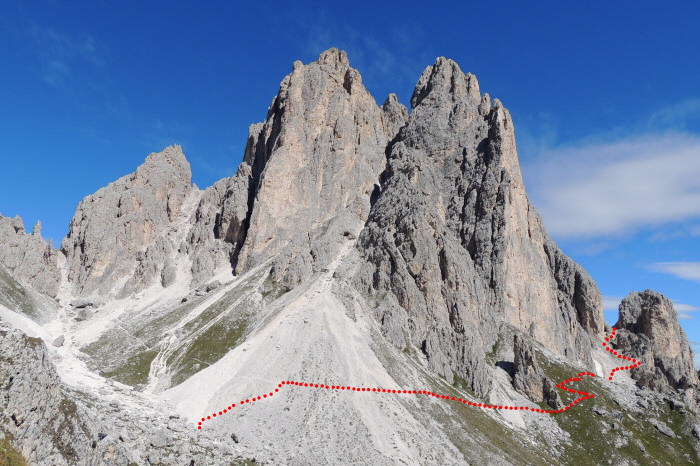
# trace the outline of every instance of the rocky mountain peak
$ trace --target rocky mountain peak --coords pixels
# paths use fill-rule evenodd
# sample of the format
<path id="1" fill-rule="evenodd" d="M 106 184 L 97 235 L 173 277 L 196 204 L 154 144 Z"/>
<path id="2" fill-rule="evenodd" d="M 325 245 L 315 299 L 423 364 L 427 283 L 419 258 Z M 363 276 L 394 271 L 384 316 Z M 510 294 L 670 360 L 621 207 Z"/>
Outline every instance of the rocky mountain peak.
<path id="1" fill-rule="evenodd" d="M 318 64 L 328 66 L 340 73 L 344 73 L 350 66 L 347 54 L 344 50 L 340 50 L 337 48 L 333 47 L 321 53 L 317 61 Z"/>
<path id="2" fill-rule="evenodd" d="M 398 100 L 397 95 L 391 92 L 381 107 L 382 113 L 382 118 L 384 125 L 384 131 L 390 141 L 406 123 L 408 119 L 408 110 L 405 105 L 401 104 Z"/>
<path id="3" fill-rule="evenodd" d="M 605 353 L 602 296 L 591 276 L 553 243 L 525 190 L 518 161 L 513 120 L 500 100 L 481 93 L 477 79 L 443 56 L 423 71 L 412 96 L 411 112 L 391 93 L 380 108 L 342 50 L 329 49 L 311 63 L 294 62 L 290 74 L 282 80 L 263 121 L 250 126 L 244 157 L 236 174 L 201 191 L 191 184 L 190 166 L 178 145 L 150 154 L 136 170 L 92 194 L 79 204 L 59 253 L 40 238 L 40 223 L 27 235 L 21 218 L 0 218 L 0 438 L 7 434 L 31 461 L 39 463 L 161 464 L 174 462 L 227 464 L 249 456 L 270 464 L 408 464 L 441 463 L 556 464 L 595 463 L 601 459 L 644 464 L 662 459 L 677 465 L 692 459 L 689 440 L 700 439 L 698 380 L 690 348 L 671 301 L 649 290 L 629 295 L 621 304 L 617 335 L 608 345 L 644 363 L 629 372 L 639 387 L 617 372 L 622 356 Z M 35 289 L 60 298 L 58 306 Z M 674 442 L 660 441 L 653 428 Z"/>
<path id="4" fill-rule="evenodd" d="M 27 234 L 22 219 L 18 216 L 10 218 L 0 216 L 0 264 L 16 277 L 26 281 L 38 291 L 52 297 L 56 296 L 60 280 L 60 273 L 58 269 L 58 259 L 57 252 L 49 242 L 43 240 L 41 236 L 41 223 L 37 222 L 32 234 Z"/>
<path id="5" fill-rule="evenodd" d="M 513 123 L 509 113 L 497 100 L 481 94 L 475 76 L 463 73 L 454 61 L 442 57 L 423 71 L 411 99 L 412 112 L 391 145 L 379 195 L 357 243 L 368 264 L 358 277 L 361 287 L 377 291 L 390 290 L 395 298 L 384 300 L 379 313 L 383 327 L 399 347 L 409 343 L 422 349 L 433 369 L 451 381 L 454 374 L 469 382 L 477 393 L 486 393 L 491 379 L 484 357 L 496 340 L 500 323 L 504 321 L 549 347 L 572 358 L 590 358 L 591 336 L 603 331 L 602 297 L 593 280 L 549 239 L 540 218 L 527 198 L 518 161 Z"/>
<path id="6" fill-rule="evenodd" d="M 157 153 L 152 153 L 147 157 L 142 165 L 137 168 L 133 181 L 133 186 L 150 185 L 152 186 L 158 200 L 166 203 L 166 212 L 170 221 L 174 221 L 179 213 L 184 197 L 191 184 L 191 167 L 179 145 L 172 145 Z"/>
<path id="7" fill-rule="evenodd" d="M 474 75 L 470 73 L 464 74 L 457 63 L 444 57 L 439 57 L 433 65 L 426 68 L 421 75 L 415 87 L 411 100 L 411 106 L 414 110 L 423 104 L 436 107 L 445 107 L 445 99 L 451 100 L 455 102 L 470 102 L 478 104 L 481 99 L 478 81 Z"/>
<path id="8" fill-rule="evenodd" d="M 616 327 L 618 331 L 617 344 L 621 351 L 634 357 L 643 362 L 642 366 L 634 369 L 631 374 L 639 386 L 648 387 L 661 392 L 669 387 L 683 389 L 698 385 L 698 375 L 694 367 L 694 354 L 684 331 L 679 323 L 677 313 L 671 301 L 666 296 L 649 289 L 641 292 L 633 292 L 623 299 L 619 307 L 619 317 Z"/>
<path id="9" fill-rule="evenodd" d="M 41 221 L 37 221 L 33 228 L 32 235 L 41 236 L 41 234 L 42 226 Z"/>
<path id="10" fill-rule="evenodd" d="M 398 103 L 389 105 L 384 114 L 363 85 L 359 72 L 350 67 L 345 52 L 333 48 L 320 55 L 318 61 L 305 65 L 296 64 L 291 74 L 284 78 L 268 112 L 267 121 L 251 127 L 244 163 L 250 166 L 250 170 L 239 168 L 242 173 L 250 173 L 248 199 L 237 203 L 246 206 L 245 218 L 233 223 L 245 229 L 245 234 L 233 233 L 241 242 L 234 254 L 235 272 L 240 273 L 261 262 L 278 254 L 275 275 L 289 285 L 293 285 L 323 264 L 322 254 L 313 253 L 315 240 L 322 241 L 315 231 L 341 217 L 359 227 L 369 214 L 371 194 L 385 165 L 384 150 L 389 138 L 405 116 Z M 311 245 L 306 234 L 310 230 Z"/>
<path id="11" fill-rule="evenodd" d="M 68 234 L 62 243 L 61 249 L 67 258 L 69 269 L 68 279 L 72 283 L 74 292 L 80 295 L 88 295 L 94 292 L 106 295 L 120 279 L 133 276 L 138 258 L 146 259 L 145 249 L 154 242 L 159 232 L 178 217 L 184 201 L 191 188 L 191 170 L 180 146 L 173 145 L 158 153 L 151 153 L 134 173 L 125 176 L 92 194 L 81 201 L 71 222 Z M 142 283 L 135 286 L 129 284 L 122 290 L 126 295 L 147 284 Z"/>

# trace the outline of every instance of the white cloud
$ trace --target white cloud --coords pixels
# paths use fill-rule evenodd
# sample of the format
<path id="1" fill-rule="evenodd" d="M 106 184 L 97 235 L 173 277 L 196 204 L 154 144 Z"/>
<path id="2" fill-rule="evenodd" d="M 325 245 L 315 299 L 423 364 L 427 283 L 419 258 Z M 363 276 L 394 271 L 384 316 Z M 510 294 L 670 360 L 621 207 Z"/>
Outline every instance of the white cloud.
<path id="1" fill-rule="evenodd" d="M 692 313 L 700 310 L 700 307 L 690 305 L 677 302 L 676 300 L 672 300 L 674 307 L 677 312 L 680 319 L 693 319 Z M 623 298 L 618 296 L 603 295 L 603 301 L 604 311 L 609 312 L 616 312 L 619 310 L 619 306 Z"/>
<path id="2" fill-rule="evenodd" d="M 661 126 L 668 127 L 683 128 L 687 125 L 688 121 L 700 116 L 700 99 L 695 98 L 691 98 L 663 108 L 653 113 L 649 119 L 649 127 L 654 128 Z"/>
<path id="3" fill-rule="evenodd" d="M 692 319 L 695 317 L 690 314 L 699 311 L 700 308 L 695 306 L 676 302 L 678 301 L 672 299 L 674 307 L 678 314 L 678 319 L 685 320 Z"/>
<path id="4" fill-rule="evenodd" d="M 666 242 L 678 239 L 700 236 L 700 224 L 689 223 L 684 225 L 671 225 L 667 228 L 663 228 L 649 236 L 647 239 L 648 242 Z"/>
<path id="5" fill-rule="evenodd" d="M 623 297 L 603 295 L 603 301 L 604 311 L 618 311 L 619 305 L 623 298 Z"/>
<path id="6" fill-rule="evenodd" d="M 104 55 L 106 48 L 89 36 L 79 38 L 57 32 L 51 28 L 45 28 L 32 25 L 29 29 L 29 34 L 38 46 L 41 63 L 41 70 L 42 78 L 48 83 L 55 86 L 61 86 L 69 79 L 74 77 L 76 66 L 81 68 L 81 74 L 86 71 L 86 65 L 93 69 L 105 69 Z"/>
<path id="7" fill-rule="evenodd" d="M 686 313 L 695 312 L 699 310 L 700 310 L 700 308 L 695 306 L 690 305 L 681 303 L 676 303 L 678 302 L 674 301 L 674 308 L 679 312 Z"/>
<path id="8" fill-rule="evenodd" d="M 679 278 L 700 283 L 700 262 L 658 262 L 647 267 L 654 271 L 673 275 Z"/>
<path id="9" fill-rule="evenodd" d="M 544 219 L 548 231 L 555 237 L 587 239 L 628 234 L 641 228 L 658 226 L 668 223 L 700 218 L 700 137 L 684 133 L 670 132 L 661 135 L 649 134 L 611 142 L 591 143 L 540 150 L 540 156 L 523 163 L 523 170 L 530 197 Z"/>

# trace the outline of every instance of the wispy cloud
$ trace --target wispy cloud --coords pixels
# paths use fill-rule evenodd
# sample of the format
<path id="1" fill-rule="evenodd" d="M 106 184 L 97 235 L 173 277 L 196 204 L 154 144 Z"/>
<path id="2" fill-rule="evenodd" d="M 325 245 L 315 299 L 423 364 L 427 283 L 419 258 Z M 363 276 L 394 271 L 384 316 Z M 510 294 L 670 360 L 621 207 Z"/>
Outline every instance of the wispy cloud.
<path id="1" fill-rule="evenodd" d="M 653 227 L 668 223 L 700 218 L 700 137 L 684 133 L 671 132 L 663 134 L 648 134 L 610 142 L 586 143 L 541 150 L 541 156 L 528 160 L 523 166 L 530 196 L 543 217 L 548 231 L 558 238 L 588 239 L 624 235 L 644 227 Z"/>
<path id="2" fill-rule="evenodd" d="M 201 169 L 209 175 L 218 178 L 226 178 L 235 175 L 237 167 L 229 165 L 221 166 L 221 164 L 213 163 L 212 157 L 202 156 L 196 156 L 191 157 L 191 164 Z M 233 150 L 232 153 L 239 156 L 239 150 Z M 233 155 L 230 159 L 235 159 Z M 200 188 L 204 188 L 205 187 L 200 186 Z"/>
<path id="3" fill-rule="evenodd" d="M 690 314 L 700 310 L 700 307 L 690 305 L 677 302 L 676 300 L 672 300 L 674 307 L 678 314 L 678 318 L 682 320 L 686 320 L 695 318 Z"/>
<path id="4" fill-rule="evenodd" d="M 689 342 L 695 354 L 695 366 L 696 370 L 700 368 L 700 342 L 690 340 Z"/>
<path id="5" fill-rule="evenodd" d="M 139 143 L 148 150 L 158 152 L 173 144 L 178 144 L 184 147 L 190 146 L 189 138 L 193 133 L 192 126 L 174 121 L 166 121 L 156 118 L 149 123 L 143 126 L 142 134 Z"/>
<path id="6" fill-rule="evenodd" d="M 662 228 L 651 235 L 647 239 L 648 242 L 666 242 L 679 239 L 700 236 L 700 224 L 690 223 L 679 225 L 669 225 L 668 227 Z"/>
<path id="7" fill-rule="evenodd" d="M 679 278 L 700 283 L 700 262 L 659 262 L 650 265 L 646 268 L 658 272 L 673 275 Z"/>
<path id="8" fill-rule="evenodd" d="M 40 72 L 44 81 L 55 86 L 63 86 L 68 81 L 75 78 L 77 74 L 84 75 L 86 71 L 104 70 L 106 66 L 104 56 L 108 49 L 88 34 L 81 37 L 57 32 L 52 28 L 41 27 L 34 24 L 29 27 L 28 33 L 38 48 L 40 60 Z M 92 81 L 93 85 L 98 84 Z"/>
<path id="9" fill-rule="evenodd" d="M 700 307 L 693 306 L 688 304 L 680 303 L 676 300 L 672 300 L 674 308 L 677 312 L 680 319 L 691 319 L 694 317 L 690 314 L 700 310 Z M 623 297 L 616 296 L 604 295 L 603 300 L 604 311 L 609 312 L 617 312 Z"/>
<path id="10" fill-rule="evenodd" d="M 662 108 L 651 115 L 648 122 L 649 128 L 668 127 L 673 127 L 679 129 L 685 129 L 688 124 L 695 120 L 700 120 L 700 98 L 690 98 L 672 105 Z"/>
<path id="11" fill-rule="evenodd" d="M 603 300 L 604 311 L 618 311 L 619 305 L 624 297 L 604 295 Z"/>

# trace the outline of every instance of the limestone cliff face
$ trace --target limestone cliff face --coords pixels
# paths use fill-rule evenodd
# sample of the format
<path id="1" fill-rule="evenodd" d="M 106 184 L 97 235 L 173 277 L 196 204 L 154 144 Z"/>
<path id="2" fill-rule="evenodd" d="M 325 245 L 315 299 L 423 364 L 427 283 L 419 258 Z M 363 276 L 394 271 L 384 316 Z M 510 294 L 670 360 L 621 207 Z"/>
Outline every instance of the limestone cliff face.
<path id="1" fill-rule="evenodd" d="M 514 350 L 513 377 L 513 387 L 519 392 L 523 394 L 533 401 L 543 401 L 547 402 L 549 406 L 555 409 L 560 409 L 564 406 L 555 387 L 555 383 L 545 375 L 538 363 L 533 350 L 531 342 L 519 334 L 515 334 L 513 346 Z"/>
<path id="2" fill-rule="evenodd" d="M 387 333 L 397 336 L 395 343 L 401 347 L 407 343 L 393 327 L 402 328 L 412 344 L 422 349 L 434 370 L 451 380 L 455 373 L 469 381 L 477 393 L 486 393 L 490 380 L 484 354 L 496 342 L 498 326 L 502 321 L 530 334 L 545 345 L 571 358 L 586 359 L 591 347 L 591 336 L 603 331 L 602 297 L 593 280 L 549 239 L 538 214 L 527 199 L 518 161 L 512 119 L 496 98 L 492 107 L 488 94 L 481 95 L 475 76 L 463 73 L 455 62 L 440 58 L 422 73 L 411 100 L 412 113 L 388 149 L 388 165 L 378 198 L 357 243 L 367 263 L 357 278 L 360 288 L 368 292 L 391 291 L 399 307 L 386 298 L 378 317 Z"/>
<path id="3" fill-rule="evenodd" d="M 276 254 L 275 276 L 286 284 L 294 285 L 307 276 L 324 261 L 313 251 L 321 249 L 314 244 L 318 238 L 318 229 L 326 229 L 334 218 L 346 217 L 345 222 L 364 222 L 370 210 L 370 196 L 385 164 L 384 153 L 388 137 L 385 131 L 394 131 L 400 116 L 400 104 L 391 101 L 383 112 L 362 84 L 360 74 L 350 66 L 345 52 L 331 49 L 321 54 L 318 61 L 305 66 L 295 61 L 293 72 L 282 81 L 278 95 L 274 98 L 266 122 L 252 126 L 244 162 L 250 166 L 255 186 L 247 223 L 247 235 L 236 258 L 236 272 L 239 273 Z"/>
<path id="4" fill-rule="evenodd" d="M 698 375 L 694 367 L 694 355 L 684 331 L 679 324 L 678 316 L 671 301 L 662 294 L 649 290 L 641 292 L 633 292 L 623 299 L 619 307 L 619 318 L 616 326 L 617 336 L 613 343 L 621 353 L 635 358 L 644 364 L 629 371 L 632 377 L 637 380 L 637 385 L 663 392 L 666 388 L 683 389 L 698 385 Z"/>
<path id="5" fill-rule="evenodd" d="M 244 160 L 235 176 L 208 189 L 198 209 L 192 237 L 200 272 L 212 268 L 209 251 L 225 242 L 237 275 L 267 260 L 272 260 L 272 278 L 289 288 L 297 285 L 327 263 L 340 246 L 336 238 L 361 232 L 358 247 L 366 262 L 354 280 L 361 291 L 384 297 L 376 314 L 386 335 L 400 348 L 409 343 L 423 350 L 434 370 L 451 380 L 455 373 L 467 380 L 479 394 L 488 391 L 491 376 L 484 357 L 496 341 L 500 324 L 508 323 L 569 358 L 589 360 L 592 338 L 603 331 L 602 295 L 588 274 L 560 251 L 547 235 L 540 217 L 527 199 L 518 160 L 512 119 L 500 102 L 480 93 L 476 77 L 464 74 L 453 61 L 441 58 L 422 73 L 411 100 L 412 114 L 391 94 L 380 108 L 364 87 L 358 72 L 350 67 L 345 53 L 331 48 L 308 66 L 296 61 L 293 72 L 283 80 L 264 122 L 251 126 Z"/>
<path id="6" fill-rule="evenodd" d="M 234 251 L 239 249 L 245 237 L 249 194 L 251 186 L 250 166 L 243 162 L 235 176 L 220 180 L 204 191 L 191 221 L 192 225 L 188 234 L 185 246 L 185 252 L 189 254 L 192 260 L 191 268 L 194 285 L 198 285 L 208 279 L 216 268 L 225 263 L 230 263 Z"/>
<path id="7" fill-rule="evenodd" d="M 51 297 L 55 297 L 60 283 L 60 274 L 57 263 L 58 259 L 57 252 L 50 244 L 41 238 L 41 225 L 40 221 L 35 226 L 32 234 L 27 234 L 20 216 L 9 218 L 0 216 L 0 264 L 4 265 L 6 269 L 16 277 L 26 281 L 36 290 Z"/>
<path id="8" fill-rule="evenodd" d="M 133 279 L 123 284 L 122 293 L 127 294 L 147 286 L 152 278 L 141 279 L 148 269 L 164 269 L 168 251 L 165 245 L 147 251 L 143 250 L 156 239 L 157 233 L 177 218 L 184 200 L 190 189 L 191 175 L 190 167 L 179 146 L 171 146 L 161 152 L 150 154 L 136 172 L 125 176 L 85 198 L 78 206 L 71 222 L 68 234 L 60 248 L 67 257 L 69 269 L 68 278 L 76 295 L 88 295 L 94 292 L 106 295 L 120 279 Z"/>

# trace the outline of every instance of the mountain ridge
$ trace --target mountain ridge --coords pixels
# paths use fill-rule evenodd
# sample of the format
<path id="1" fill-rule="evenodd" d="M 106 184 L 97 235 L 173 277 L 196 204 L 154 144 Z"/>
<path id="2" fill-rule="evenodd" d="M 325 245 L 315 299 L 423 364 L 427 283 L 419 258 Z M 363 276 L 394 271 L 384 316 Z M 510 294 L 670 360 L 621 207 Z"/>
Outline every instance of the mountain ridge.
<path id="1" fill-rule="evenodd" d="M 601 346 L 606 334 L 601 294 L 591 276 L 556 246 L 526 194 L 519 164 L 512 118 L 499 100 L 481 92 L 477 78 L 442 56 L 422 72 L 411 98 L 411 112 L 391 93 L 380 108 L 342 50 L 328 49 L 309 65 L 294 61 L 292 72 L 284 78 L 263 122 L 251 125 L 244 156 L 237 173 L 201 191 L 191 183 L 191 169 L 179 145 L 149 155 L 139 168 L 82 200 L 59 251 L 19 227 L 21 220 L 0 218 L 0 278 L 0 318 L 34 337 L 53 342 L 45 351 L 80 411 L 131 413 L 114 428 L 96 422 L 105 435 L 91 447 L 114 464 L 172 462 L 192 456 L 216 464 L 228 464 L 236 455 L 279 464 L 370 462 L 374 464 L 476 462 L 484 458 L 494 462 L 564 463 L 583 454 L 595 463 L 598 452 L 571 444 L 606 434 L 607 427 L 586 438 L 576 431 L 578 423 L 601 424 L 609 409 L 622 409 L 632 419 L 619 434 L 625 446 L 648 428 L 637 417 L 643 404 L 673 426 L 674 440 L 645 440 L 649 453 L 640 449 L 616 453 L 619 460 L 639 462 L 658 445 L 678 447 L 677 462 L 699 449 L 692 436 L 698 413 L 698 378 L 692 366 L 693 354 L 670 303 L 650 292 L 629 296 L 620 307 L 619 349 L 646 362 L 609 386 L 598 380 L 582 382 L 601 407 L 553 420 L 518 412 L 473 413 L 431 405 L 423 400 L 371 400 L 365 406 L 346 399 L 309 392 L 278 397 L 262 406 L 257 421 L 244 409 L 212 423 L 211 433 L 188 437 L 184 427 L 238 398 L 262 392 L 280 380 L 335 380 L 354 385 L 425 386 L 436 392 L 497 405 L 546 403 L 569 405 L 569 395 L 555 396 L 552 382 L 581 371 L 605 375 L 618 364 Z M 653 334 L 680 341 L 678 352 L 653 344 Z M 216 439 L 229 438 L 232 428 L 242 444 L 215 447 Z M 41 461 L 59 457 L 56 446 L 43 446 Z M 156 406 L 178 418 L 138 414 Z M 2 431 L 18 434 L 11 417 L 2 417 Z M 27 449 L 36 439 L 22 432 L 16 443 Z M 55 300 L 29 299 L 39 290 Z M 510 451 L 494 439 L 508 437 Z M 39 279 L 35 270 L 42 267 L 49 277 Z"/>

